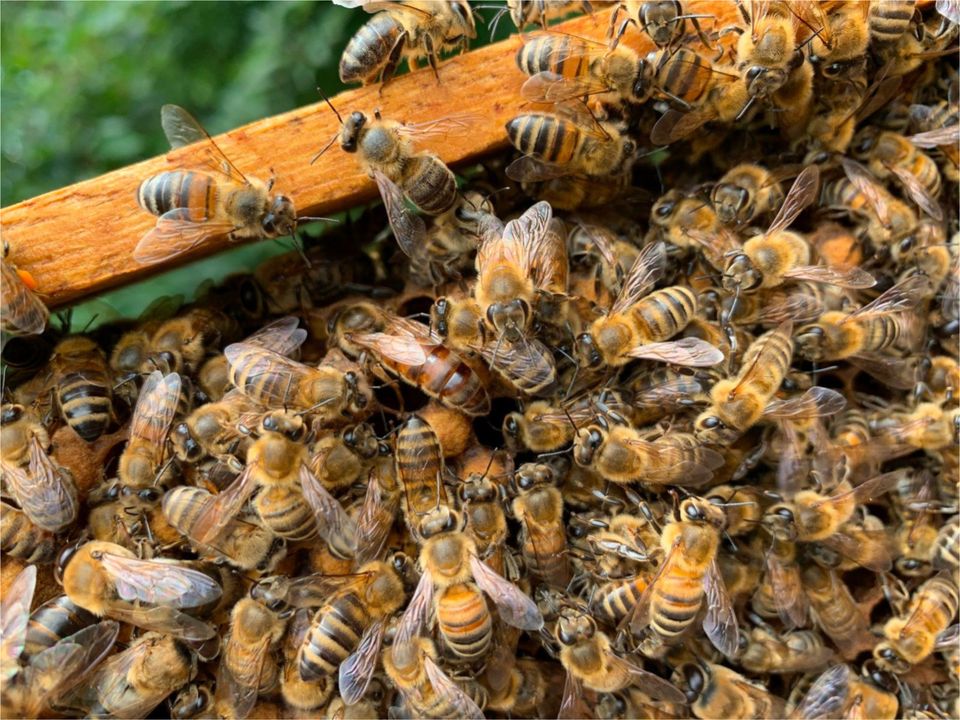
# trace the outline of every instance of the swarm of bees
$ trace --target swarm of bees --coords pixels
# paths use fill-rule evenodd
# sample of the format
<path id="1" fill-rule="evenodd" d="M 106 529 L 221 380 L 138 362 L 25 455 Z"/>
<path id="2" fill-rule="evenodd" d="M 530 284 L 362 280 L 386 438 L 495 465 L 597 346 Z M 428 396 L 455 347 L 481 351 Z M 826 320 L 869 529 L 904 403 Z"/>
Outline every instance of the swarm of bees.
<path id="1" fill-rule="evenodd" d="M 465 115 L 412 125 L 379 112 L 334 109 L 341 128 L 321 152 L 348 152 L 377 184 L 383 202 L 319 236 L 300 234 L 303 247 L 201 291 L 192 303 L 162 298 L 137 320 L 82 332 L 53 327 L 27 273 L 3 264 L 5 394 L 0 412 L 3 710 L 8 717 L 246 717 L 945 718 L 960 715 L 957 613 L 960 602 L 960 428 L 957 5 L 950 2 L 740 2 L 738 25 L 726 28 L 680 0 L 616 2 L 606 35 L 590 39 L 549 30 L 551 21 L 603 3 L 514 0 L 505 8 L 521 33 L 516 54 L 526 106 L 504 129 L 520 154 L 453 171 L 426 147 L 431 137 L 470 129 Z M 137 260 L 158 263 L 214 235 L 266 239 L 293 234 L 300 222 L 291 199 L 234 167 L 189 112 L 165 105 L 161 124 L 173 148 L 200 142 L 207 163 L 143 179 L 135 200 L 158 220 L 137 248 Z M 350 2 L 374 13 L 342 53 L 342 80 L 387 83 L 403 60 L 437 69 L 443 53 L 464 49 L 478 27 L 467 2 Z"/>

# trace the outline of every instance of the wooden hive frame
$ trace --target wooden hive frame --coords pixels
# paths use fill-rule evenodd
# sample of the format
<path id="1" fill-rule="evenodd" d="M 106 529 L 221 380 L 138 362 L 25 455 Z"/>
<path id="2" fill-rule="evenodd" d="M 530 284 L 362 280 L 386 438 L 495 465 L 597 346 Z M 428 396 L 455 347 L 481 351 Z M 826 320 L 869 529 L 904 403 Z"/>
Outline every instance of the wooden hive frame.
<path id="1" fill-rule="evenodd" d="M 155 224 L 155 217 L 138 207 L 134 196 L 142 179 L 165 170 L 198 166 L 196 147 L 187 147 L 0 209 L 0 234 L 10 248 L 10 261 L 33 274 L 44 301 L 54 309 L 94 294 L 138 280 L 222 250 L 232 244 L 224 238 L 211 238 L 190 252 L 156 265 L 139 265 L 132 257 L 137 242 Z M 386 118 L 415 123 L 473 110 L 468 128 L 417 143 L 417 148 L 436 152 L 445 162 L 455 167 L 508 147 L 504 124 L 523 110 L 520 88 L 526 77 L 516 68 L 515 55 L 523 41 L 518 34 L 508 39 L 446 60 L 440 66 L 440 84 L 428 67 L 396 78 L 383 90 L 377 85 L 346 91 L 331 100 L 342 114 L 358 109 L 370 112 L 378 107 Z M 373 181 L 360 171 L 356 159 L 334 148 L 311 165 L 310 158 L 339 130 L 338 121 L 322 101 L 217 135 L 214 139 L 242 172 L 264 178 L 276 176 L 276 190 L 293 198 L 299 215 L 329 215 L 366 203 L 378 195 Z M 559 24 L 550 30 L 603 40 L 610 20 L 610 9 Z M 734 3 L 711 0 L 688 0 L 685 11 L 715 16 L 718 30 L 736 21 L 739 15 Z M 655 49 L 648 38 L 630 27 L 623 42 L 643 54 Z M 159 123 L 143 132 L 161 132 Z"/>

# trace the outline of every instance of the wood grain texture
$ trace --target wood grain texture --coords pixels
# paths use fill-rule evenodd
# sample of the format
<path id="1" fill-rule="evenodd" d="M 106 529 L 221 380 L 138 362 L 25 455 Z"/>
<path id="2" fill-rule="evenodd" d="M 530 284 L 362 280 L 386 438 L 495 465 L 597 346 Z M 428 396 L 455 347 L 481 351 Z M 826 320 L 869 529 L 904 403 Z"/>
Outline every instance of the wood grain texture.
<path id="1" fill-rule="evenodd" d="M 138 240 L 155 224 L 155 217 L 138 207 L 134 194 L 143 178 L 168 169 L 197 167 L 196 150 L 188 147 L 102 175 L 0 210 L 0 233 L 10 247 L 10 261 L 33 274 L 43 299 L 54 308 L 221 250 L 232 244 L 223 238 L 211 239 L 194 250 L 159 265 L 141 266 L 131 257 Z M 441 64 L 439 85 L 429 68 L 397 77 L 381 92 L 377 85 L 344 92 L 332 100 L 342 115 L 357 109 L 369 112 L 379 108 L 385 118 L 414 123 L 465 112 L 475 115 L 465 129 L 416 142 L 417 149 L 434 151 L 452 167 L 507 147 L 504 123 L 524 110 L 519 91 L 525 77 L 515 66 L 515 54 L 523 42 L 517 34 L 508 39 L 447 60 Z M 215 137 L 217 143 L 243 173 L 267 179 L 272 173 L 276 178 L 275 191 L 291 196 L 300 215 L 328 215 L 368 202 L 376 196 L 376 185 L 360 171 L 355 158 L 333 147 L 311 166 L 310 159 L 338 130 L 338 122 L 327 106 L 320 102 L 252 123 Z M 609 10 L 568 21 L 551 29 L 603 40 L 609 21 Z M 718 29 L 735 20 L 735 3 L 693 0 L 685 5 L 690 13 L 716 14 Z M 623 42 L 644 54 L 654 48 L 646 37 L 630 27 Z M 142 132 L 161 133 L 158 108 L 156 124 Z"/>

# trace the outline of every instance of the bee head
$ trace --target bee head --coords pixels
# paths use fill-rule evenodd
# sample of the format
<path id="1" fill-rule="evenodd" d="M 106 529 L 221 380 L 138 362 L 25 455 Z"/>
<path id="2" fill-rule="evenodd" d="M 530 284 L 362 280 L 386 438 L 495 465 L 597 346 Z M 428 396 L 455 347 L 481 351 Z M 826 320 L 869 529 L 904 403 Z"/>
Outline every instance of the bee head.
<path id="1" fill-rule="evenodd" d="M 273 200 L 269 210 L 264 216 L 261 222 L 262 231 L 265 237 L 272 238 L 292 235 L 296 229 L 297 222 L 294 204 L 288 197 L 281 195 L 276 195 Z"/>
<path id="2" fill-rule="evenodd" d="M 576 338 L 576 354 L 577 358 L 582 365 L 591 368 L 598 368 L 602 363 L 602 357 L 594 341 L 593 336 L 589 333 L 583 333 Z"/>
<path id="3" fill-rule="evenodd" d="M 352 153 L 357 151 L 359 142 L 359 137 L 362 130 L 366 123 L 367 119 L 364 113 L 357 111 L 353 111 L 343 123 L 340 136 L 341 140 L 341 148 L 346 152 Z"/>

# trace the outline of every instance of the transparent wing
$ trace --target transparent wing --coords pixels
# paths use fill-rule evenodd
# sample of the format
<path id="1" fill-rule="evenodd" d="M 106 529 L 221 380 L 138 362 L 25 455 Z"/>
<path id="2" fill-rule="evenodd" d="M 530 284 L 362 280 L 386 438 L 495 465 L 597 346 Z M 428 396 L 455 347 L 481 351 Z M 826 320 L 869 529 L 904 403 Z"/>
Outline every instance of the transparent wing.
<path id="1" fill-rule="evenodd" d="M 812 322 L 820 317 L 824 309 L 820 300 L 815 297 L 801 293 L 789 293 L 777 292 L 768 297 L 769 302 L 765 302 L 754 318 L 755 322 L 759 324 L 770 324 L 775 325 L 788 320 L 798 323 Z"/>
<path id="2" fill-rule="evenodd" d="M 522 338 L 515 343 L 502 339 L 488 343 L 481 348 L 481 355 L 489 363 L 490 367 L 501 374 L 518 388 L 533 395 L 542 395 L 552 389 L 557 376 L 556 362 L 553 355 L 547 347 L 538 340 Z"/>
<path id="3" fill-rule="evenodd" d="M 842 664 L 833 667 L 821 674 L 808 691 L 792 716 L 809 720 L 816 720 L 841 717 L 844 708 L 849 694 L 849 685 L 852 673 L 848 665 Z"/>
<path id="4" fill-rule="evenodd" d="M 161 262 L 194 249 L 209 239 L 228 235 L 238 228 L 231 223 L 207 221 L 199 222 L 191 221 L 189 208 L 174 208 L 161 215 L 156 221 L 156 225 L 142 237 L 134 250 L 133 259 L 140 264 L 152 264 Z"/>
<path id="5" fill-rule="evenodd" d="M 207 623 L 197 619 L 173 607 L 163 606 L 149 608 L 129 607 L 114 603 L 109 606 L 108 615 L 113 619 L 128 623 L 139 628 L 170 635 L 182 640 L 202 642 L 217 636 L 217 628 Z"/>
<path id="6" fill-rule="evenodd" d="M 470 555 L 470 566 L 474 579 L 481 590 L 487 594 L 496 604 L 501 618 L 505 623 L 523 630 L 536 631 L 543 627 L 544 622 L 541 612 L 533 600 L 512 583 L 508 581 L 491 569 L 476 556 Z"/>
<path id="7" fill-rule="evenodd" d="M 424 668 L 436 695 L 438 699 L 450 704 L 455 713 L 455 717 L 462 718 L 469 718 L 475 720 L 483 720 L 484 716 L 482 711 L 472 699 L 454 682 L 446 674 L 432 658 L 424 655 L 423 660 Z"/>
<path id="8" fill-rule="evenodd" d="M 910 197 L 922 211 L 932 218 L 938 221 L 943 221 L 943 212 L 937 200 L 910 170 L 897 165 L 891 165 L 887 168 L 896 176 Z"/>
<path id="9" fill-rule="evenodd" d="M 542 182 L 572 174 L 574 170 L 569 166 L 549 163 L 530 156 L 523 156 L 511 162 L 504 171 L 511 180 L 518 182 Z"/>
<path id="10" fill-rule="evenodd" d="M 548 71 L 542 71 L 532 76 L 526 80 L 521 88 L 521 97 L 532 102 L 551 103 L 564 102 L 596 94 L 608 92 L 612 89 L 605 83 L 590 77 L 572 77 L 564 76 Z"/>
<path id="11" fill-rule="evenodd" d="M 907 138 L 917 147 L 928 149 L 944 145 L 949 146 L 955 146 L 960 140 L 960 124 L 947 125 L 947 126 L 930 130 L 912 135 Z"/>
<path id="12" fill-rule="evenodd" d="M 809 165 L 796 178 L 778 212 L 766 234 L 771 235 L 789 227 L 804 209 L 816 201 L 818 195 L 820 178 L 819 169 L 816 165 Z"/>
<path id="13" fill-rule="evenodd" d="M 204 573 L 172 563 L 164 563 L 121 556 L 102 552 L 99 559 L 104 570 L 111 576 L 117 593 L 121 600 L 184 608 L 198 607 L 217 600 L 223 592 L 218 584 Z"/>
<path id="14" fill-rule="evenodd" d="M 349 341 L 369 350 L 382 357 L 387 358 L 397 363 L 409 365 L 423 365 L 428 358 L 420 340 L 408 336 L 404 337 L 381 333 L 369 333 L 358 335 L 350 334 L 346 336 Z"/>
<path id="15" fill-rule="evenodd" d="M 386 494 L 372 470 L 368 481 L 366 494 L 357 521 L 357 549 L 355 559 L 357 565 L 361 566 L 373 560 L 381 558 L 399 506 L 399 493 Z"/>
<path id="16" fill-rule="evenodd" d="M 622 441 L 625 446 L 633 448 L 648 458 L 650 466 L 642 478 L 643 482 L 654 484 L 663 483 L 684 487 L 695 487 L 710 480 L 715 469 L 723 465 L 723 456 L 707 448 L 698 448 L 699 461 L 691 459 L 687 449 L 639 438 L 630 438 Z"/>
<path id="17" fill-rule="evenodd" d="M 264 406 L 283 407 L 288 401 L 287 392 L 294 378 L 310 372 L 311 368 L 301 363 L 257 345 L 242 343 L 234 343 L 227 346 L 223 351 L 230 367 L 231 378 L 236 378 L 240 392 Z M 283 382 L 259 382 L 260 377 L 281 376 Z"/>
<path id="18" fill-rule="evenodd" d="M 715 117 L 714 113 L 701 111 L 683 112 L 670 108 L 655 123 L 650 134 L 650 140 L 654 145 L 665 146 L 684 139 Z"/>
<path id="19" fill-rule="evenodd" d="M 194 536 L 199 543 L 209 544 L 217 538 L 235 517 L 239 515 L 248 499 L 258 487 L 258 483 L 255 478 L 252 466 L 247 466 L 228 488 L 214 496 L 205 506 L 195 524 Z"/>
<path id="20" fill-rule="evenodd" d="M 5 330 L 9 328 L 27 334 L 38 334 L 43 332 L 50 312 L 45 305 L 23 282 L 20 275 L 6 263 L 0 261 L 0 296 L 4 310 L 3 325 Z"/>
<path id="21" fill-rule="evenodd" d="M 243 343 L 257 345 L 281 355 L 289 356 L 301 346 L 307 337 L 307 330 L 298 327 L 299 319 L 291 316 L 286 316 L 273 321 L 263 327 L 248 337 L 244 339 Z"/>
<path id="22" fill-rule="evenodd" d="M 767 574 L 772 590 L 778 614 L 786 626 L 790 628 L 802 627 L 807 623 L 808 607 L 808 600 L 803 588 L 798 567 L 795 562 L 784 562 L 771 551 L 767 553 L 765 558 Z"/>
<path id="23" fill-rule="evenodd" d="M 210 168 L 226 175 L 236 182 L 247 184 L 247 179 L 233 164 L 203 127 L 188 111 L 177 105 L 167 104 L 161 107 L 161 124 L 165 134 L 173 149 L 184 147 L 196 143 L 205 143 L 203 150 L 206 157 L 206 165 Z"/>
<path id="24" fill-rule="evenodd" d="M 411 599 L 399 622 L 396 632 L 394 642 L 395 646 L 407 644 L 418 636 L 422 628 L 426 626 L 432 606 L 434 589 L 430 573 L 425 571 L 422 575 Z"/>
<path id="25" fill-rule="evenodd" d="M 2 463 L 3 477 L 9 490 L 16 498 L 22 509 L 33 524 L 51 532 L 59 532 L 68 526 L 76 519 L 78 510 L 78 501 L 75 488 L 70 478 L 61 474 L 65 472 L 56 466 L 43 448 L 36 437 L 30 439 L 28 467 L 24 469 L 7 462 Z"/>
<path id="26" fill-rule="evenodd" d="M 568 671 L 566 675 L 560 707 L 558 714 L 558 720 L 577 720 L 592 717 L 593 713 L 583 696 L 583 687 L 579 680 Z"/>
<path id="27" fill-rule="evenodd" d="M 703 340 L 698 338 L 682 338 L 678 340 L 640 345 L 628 351 L 626 355 L 634 358 L 655 360 L 672 364 L 696 367 L 709 367 L 717 365 L 724 361 L 724 355 L 719 349 Z"/>
<path id="28" fill-rule="evenodd" d="M 454 130 L 468 130 L 472 126 L 483 119 L 480 115 L 473 113 L 455 113 L 441 117 L 417 123 L 404 123 L 398 128 L 398 132 L 403 135 L 421 138 L 445 136 Z"/>
<path id="29" fill-rule="evenodd" d="M 781 400 L 774 400 L 765 407 L 763 415 L 768 419 L 791 420 L 814 419 L 834 415 L 842 411 L 846 406 L 846 400 L 839 392 L 823 387 L 817 386 L 809 389 L 802 395 Z"/>
<path id="30" fill-rule="evenodd" d="M 663 242 L 655 242 L 645 246 L 638 255 L 623 281 L 622 287 L 610 310 L 611 314 L 624 312 L 650 291 L 666 270 L 666 249 Z"/>
<path id="31" fill-rule="evenodd" d="M 306 464 L 301 464 L 299 475 L 303 496 L 314 513 L 320 535 L 328 544 L 341 550 L 356 551 L 356 525 L 343 508 L 339 501 L 330 494 L 317 479 Z"/>
<path id="32" fill-rule="evenodd" d="M 610 652 L 605 659 L 614 674 L 629 675 L 633 684 L 656 701 L 660 701 L 681 704 L 686 703 L 686 697 L 681 691 L 668 681 Z"/>
<path id="33" fill-rule="evenodd" d="M 739 632 L 737 618 L 716 561 L 715 557 L 711 562 L 704 579 L 704 602 L 706 606 L 706 612 L 703 622 L 704 631 L 711 642 L 719 651 L 729 658 L 735 657 L 738 648 Z"/>
<path id="34" fill-rule="evenodd" d="M 927 276 L 916 274 L 907 277 L 890 288 L 866 305 L 850 313 L 842 322 L 848 322 L 853 319 L 863 320 L 885 314 L 912 310 L 924 297 L 930 291 L 930 283 Z"/>
<path id="35" fill-rule="evenodd" d="M 400 187 L 381 172 L 374 170 L 373 175 L 386 211 L 389 223 L 400 248 L 409 257 L 418 257 L 422 253 L 426 232 L 426 226 L 422 218 L 407 205 L 405 197 Z"/>
<path id="36" fill-rule="evenodd" d="M 892 567 L 892 559 L 888 539 L 883 531 L 872 531 L 860 530 L 857 536 L 849 535 L 842 530 L 818 542 L 848 559 L 867 569 L 881 573 L 890 571 Z"/>
<path id="37" fill-rule="evenodd" d="M 889 224 L 890 218 L 886 191 L 878 185 L 877 180 L 868 169 L 859 163 L 849 158 L 841 157 L 840 162 L 847 177 L 865 198 L 876 215 L 878 220 L 885 225 Z"/>
<path id="38" fill-rule="evenodd" d="M 861 289 L 873 287 L 876 283 L 876 279 L 869 273 L 857 267 L 844 268 L 829 266 L 797 266 L 783 273 L 783 277 L 798 280 L 807 280 L 829 284 L 844 288 Z"/>
<path id="39" fill-rule="evenodd" d="M 365 695 L 371 679 L 375 671 L 386 627 L 386 620 L 380 619 L 370 624 L 365 631 L 356 650 L 340 664 L 338 672 L 340 695 L 346 705 L 353 705 L 360 701 Z"/>
<path id="40" fill-rule="evenodd" d="M 27 627 L 36 583 L 37 565 L 27 565 L 17 576 L 6 592 L 0 605 L 0 646 L 3 650 L 0 654 L 0 676 L 5 682 L 15 675 L 19 667 L 19 659 L 25 644 Z"/>
<path id="41" fill-rule="evenodd" d="M 165 376 L 159 371 L 155 371 L 148 376 L 140 393 L 131 419 L 130 430 L 130 438 L 143 440 L 154 448 L 155 463 L 159 465 L 167 436 L 176 413 L 181 387 L 181 377 L 176 373 L 171 373 Z"/>
<path id="42" fill-rule="evenodd" d="M 862 352 L 847 358 L 848 362 L 890 387 L 901 390 L 910 390 L 915 386 L 916 378 L 916 363 L 915 358 L 901 358 L 887 355 L 877 352 Z"/>
<path id="43" fill-rule="evenodd" d="M 226 662 L 226 652 L 222 652 L 216 679 L 215 700 L 219 708 L 229 709 L 232 717 L 246 718 L 255 704 L 259 693 L 259 682 L 263 665 L 270 650 L 271 638 L 267 633 L 250 651 L 234 653 L 231 663 Z"/>

